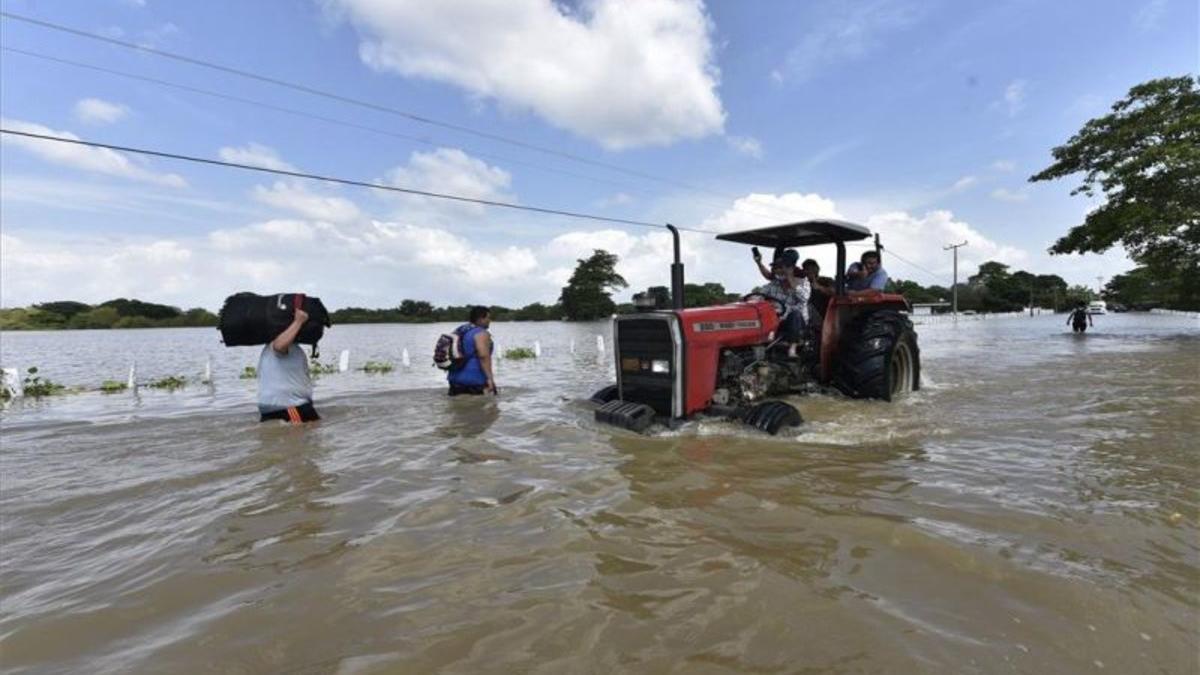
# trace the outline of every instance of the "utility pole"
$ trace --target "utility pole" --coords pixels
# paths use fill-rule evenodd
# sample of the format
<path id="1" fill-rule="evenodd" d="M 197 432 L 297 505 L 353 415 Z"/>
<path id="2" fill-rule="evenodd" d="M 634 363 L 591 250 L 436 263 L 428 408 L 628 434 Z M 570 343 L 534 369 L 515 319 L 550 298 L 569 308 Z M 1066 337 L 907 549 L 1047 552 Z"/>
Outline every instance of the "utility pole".
<path id="1" fill-rule="evenodd" d="M 1097 291 L 1097 299 L 1100 299 L 1103 291 L 1103 280 L 1104 278 L 1101 274 L 1096 277 L 1098 282 Z"/>
<path id="2" fill-rule="evenodd" d="M 958 313 L 957 293 L 958 277 L 957 278 L 958 267 L 957 260 L 958 248 L 965 246 L 969 242 L 965 241 L 960 244 L 950 245 L 945 246 L 943 250 L 953 250 L 954 265 L 952 293 L 952 312 L 956 317 Z"/>

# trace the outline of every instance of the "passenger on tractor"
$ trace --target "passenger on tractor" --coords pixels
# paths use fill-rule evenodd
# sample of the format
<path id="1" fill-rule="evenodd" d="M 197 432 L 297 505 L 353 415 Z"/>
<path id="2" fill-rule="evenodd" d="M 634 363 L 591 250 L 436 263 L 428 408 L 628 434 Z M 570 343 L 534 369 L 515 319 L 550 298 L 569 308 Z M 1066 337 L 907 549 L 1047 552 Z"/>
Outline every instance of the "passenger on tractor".
<path id="1" fill-rule="evenodd" d="M 852 296 L 870 295 L 883 292 L 889 279 L 888 273 L 882 268 L 879 251 L 869 250 L 863 253 L 860 259 L 860 263 L 852 264 L 847 270 L 847 295 Z"/>
<path id="2" fill-rule="evenodd" d="M 799 343 L 804 342 L 809 316 L 809 302 L 811 290 L 807 277 L 797 274 L 798 253 L 794 250 L 789 249 L 781 252 L 773 261 L 768 275 L 770 282 L 759 289 L 758 293 L 778 304 L 781 309 L 780 315 L 781 339 L 789 345 L 789 357 L 795 357 Z M 751 252 L 761 271 L 766 270 L 761 261 L 761 256 L 755 247 Z"/>
<path id="3" fill-rule="evenodd" d="M 811 287 L 810 316 L 813 322 L 819 325 L 827 308 L 829 299 L 835 294 L 834 283 L 832 279 L 820 276 L 820 265 L 813 259 L 806 259 L 800 266 Z"/>

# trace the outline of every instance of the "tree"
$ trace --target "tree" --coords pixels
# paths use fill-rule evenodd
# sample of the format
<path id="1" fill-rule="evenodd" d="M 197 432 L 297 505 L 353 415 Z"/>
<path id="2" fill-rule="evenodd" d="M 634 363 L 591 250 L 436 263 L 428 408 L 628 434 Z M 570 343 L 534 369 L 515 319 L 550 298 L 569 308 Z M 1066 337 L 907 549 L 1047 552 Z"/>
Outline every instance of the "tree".
<path id="1" fill-rule="evenodd" d="M 611 298 L 611 291 L 627 287 L 625 279 L 614 270 L 619 257 L 598 248 L 587 260 L 580 260 L 567 285 L 562 290 L 559 301 L 567 319 L 574 321 L 593 320 L 611 315 L 617 307 Z"/>
<path id="2" fill-rule="evenodd" d="M 404 299 L 399 307 L 399 311 L 402 315 L 414 317 L 431 317 L 433 313 L 434 309 L 430 302 L 424 301 Z"/>
<path id="3" fill-rule="evenodd" d="M 1071 192 L 1092 197 L 1102 195 L 1105 201 L 1049 249 L 1052 254 L 1103 252 L 1120 243 L 1134 260 L 1163 276 L 1178 276 L 1177 304 L 1193 308 L 1200 306 L 1200 78 L 1186 76 L 1152 80 L 1132 87 L 1126 97 L 1115 103 L 1110 114 L 1091 120 L 1064 145 L 1052 149 L 1054 164 L 1028 179 L 1033 182 L 1059 179 L 1083 172 L 1082 183 Z"/>

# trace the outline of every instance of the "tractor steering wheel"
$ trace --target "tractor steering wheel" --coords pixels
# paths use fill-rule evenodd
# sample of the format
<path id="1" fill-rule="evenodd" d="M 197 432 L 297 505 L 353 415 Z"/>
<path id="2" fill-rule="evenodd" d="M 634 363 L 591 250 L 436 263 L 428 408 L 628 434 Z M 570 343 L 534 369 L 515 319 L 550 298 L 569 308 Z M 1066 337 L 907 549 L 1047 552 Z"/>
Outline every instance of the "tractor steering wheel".
<path id="1" fill-rule="evenodd" d="M 752 292 L 742 296 L 741 302 L 758 301 L 766 301 L 770 303 L 780 318 L 785 314 L 786 308 L 780 301 L 768 297 L 761 293 Z"/>

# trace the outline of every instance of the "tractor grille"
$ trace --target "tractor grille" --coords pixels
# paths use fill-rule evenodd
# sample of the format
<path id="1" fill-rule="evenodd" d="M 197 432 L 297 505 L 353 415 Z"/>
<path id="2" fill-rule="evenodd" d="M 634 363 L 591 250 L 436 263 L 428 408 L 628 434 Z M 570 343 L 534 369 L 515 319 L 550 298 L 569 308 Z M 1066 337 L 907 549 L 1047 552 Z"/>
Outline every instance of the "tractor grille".
<path id="1" fill-rule="evenodd" d="M 673 416 L 673 397 L 677 380 L 676 348 L 670 327 L 675 316 L 664 314 L 653 317 L 620 319 L 614 322 L 617 373 L 622 400 L 650 405 L 659 415 Z M 667 364 L 666 372 L 654 372 L 655 361 Z"/>

